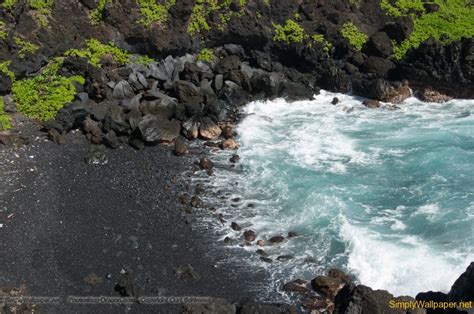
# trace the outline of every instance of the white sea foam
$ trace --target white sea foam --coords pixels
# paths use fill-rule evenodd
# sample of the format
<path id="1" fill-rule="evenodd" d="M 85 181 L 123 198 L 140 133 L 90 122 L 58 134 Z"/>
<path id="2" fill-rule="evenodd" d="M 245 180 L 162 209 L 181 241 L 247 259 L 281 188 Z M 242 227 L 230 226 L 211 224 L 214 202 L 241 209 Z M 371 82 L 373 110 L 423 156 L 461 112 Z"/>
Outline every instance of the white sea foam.
<path id="1" fill-rule="evenodd" d="M 411 238 L 397 243 L 393 240 L 389 241 L 360 227 L 355 226 L 345 222 L 341 230 L 343 239 L 348 243 L 348 268 L 357 275 L 361 283 L 376 289 L 389 289 L 394 295 L 409 295 L 413 296 L 422 291 L 437 290 L 448 292 L 455 279 L 461 274 L 473 259 L 474 255 L 468 255 L 462 254 L 456 258 L 449 252 L 438 252 L 432 249 L 418 239 Z"/>
<path id="2" fill-rule="evenodd" d="M 289 103 L 282 99 L 272 101 L 250 103 L 244 110 L 247 116 L 238 127 L 242 171 L 227 170 L 217 167 L 213 179 L 204 178 L 214 189 L 228 192 L 226 199 L 216 198 L 214 204 L 227 221 L 237 221 L 246 229 L 253 229 L 262 240 L 294 230 L 302 232 L 302 236 L 278 246 L 265 248 L 272 258 L 282 254 L 288 254 L 296 256 L 291 262 L 267 264 L 252 256 L 248 261 L 264 267 L 276 277 L 285 280 L 310 276 L 334 266 L 350 270 L 361 282 L 374 288 L 386 289 L 397 295 L 405 294 L 414 295 L 419 291 L 434 290 L 448 291 L 453 282 L 474 258 L 473 251 L 467 250 L 474 239 L 474 230 L 459 230 L 455 227 L 464 222 L 463 229 L 474 216 L 472 180 L 449 176 L 454 167 L 450 165 L 449 169 L 438 169 L 444 159 L 454 156 L 449 150 L 443 155 L 435 155 L 439 151 L 474 137 L 474 115 L 465 115 L 473 105 L 472 101 L 452 101 L 446 104 L 422 104 L 412 97 L 400 105 L 400 110 L 366 109 L 359 98 L 322 91 L 314 100 Z M 238 234 L 229 229 L 227 224 L 215 224 L 222 239 L 227 236 L 234 237 Z M 220 152 L 215 158 L 226 164 L 231 152 Z M 227 199 L 241 196 L 244 205 L 237 208 Z M 462 179 L 462 193 L 449 186 Z M 444 204 L 454 199 L 458 201 L 450 209 Z M 329 103 L 336 97 L 341 101 L 335 106 Z M 254 252 L 255 246 L 243 246 L 247 250 Z M 468 145 L 461 154 L 472 150 Z M 307 258 L 317 261 L 308 265 Z M 255 207 L 246 207 L 251 202 Z M 449 142 L 458 135 L 454 143 Z M 423 237 L 432 230 L 436 231 Z"/>

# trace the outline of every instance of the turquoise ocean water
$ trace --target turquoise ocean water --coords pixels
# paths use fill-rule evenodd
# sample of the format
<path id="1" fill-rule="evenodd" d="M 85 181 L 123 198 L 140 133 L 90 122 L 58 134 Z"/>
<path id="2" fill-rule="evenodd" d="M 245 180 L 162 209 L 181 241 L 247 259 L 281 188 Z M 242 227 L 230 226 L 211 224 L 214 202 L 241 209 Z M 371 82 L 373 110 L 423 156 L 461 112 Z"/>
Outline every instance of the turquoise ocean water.
<path id="1" fill-rule="evenodd" d="M 268 269 L 278 284 L 299 277 L 309 278 L 332 267 L 339 267 L 351 273 L 361 283 L 375 288 L 386 289 L 397 295 L 414 295 L 420 291 L 433 290 L 448 291 L 454 281 L 474 259 L 474 101 L 457 100 L 444 104 L 422 103 L 412 98 L 401 104 L 399 110 L 365 108 L 357 97 L 323 92 L 315 100 L 288 103 L 283 100 L 250 103 L 245 109 L 247 116 L 238 126 L 241 159 L 236 169 L 218 168 L 211 184 L 215 190 L 226 191 L 228 198 L 242 198 L 238 206 L 220 200 L 218 209 L 228 221 L 237 221 L 246 229 L 255 230 L 260 239 L 294 230 L 302 235 L 281 245 L 264 248 L 272 259 L 284 254 L 294 256 L 288 261 L 268 264 L 255 257 L 245 261 Z M 225 225 L 220 231 L 222 237 L 237 235 Z M 221 153 L 214 158 L 224 163 L 230 155 Z M 341 102 L 335 106 L 330 103 L 337 96 Z M 252 251 L 257 248 L 253 246 L 241 248 Z"/>

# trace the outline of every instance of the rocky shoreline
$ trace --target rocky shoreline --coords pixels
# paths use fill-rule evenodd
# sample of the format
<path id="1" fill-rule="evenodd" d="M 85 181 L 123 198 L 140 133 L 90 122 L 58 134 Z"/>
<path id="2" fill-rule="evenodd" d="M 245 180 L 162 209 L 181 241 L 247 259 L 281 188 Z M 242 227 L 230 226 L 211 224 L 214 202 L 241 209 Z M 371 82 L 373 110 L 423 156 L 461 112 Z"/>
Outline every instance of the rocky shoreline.
<path id="1" fill-rule="evenodd" d="M 382 102 L 391 103 L 390 110 L 414 93 L 420 100 L 441 103 L 454 98 L 474 98 L 474 39 L 462 38 L 444 45 L 433 39 L 426 40 L 400 60 L 393 59 L 394 47 L 408 39 L 415 27 L 409 18 L 388 16 L 376 1 L 269 1 L 250 1 L 241 6 L 229 5 L 229 15 L 210 14 L 215 25 L 220 17 L 227 17 L 225 27 L 194 36 L 185 30 L 196 6 L 187 0 L 169 8 L 167 22 L 142 26 L 135 5 L 123 0 L 103 5 L 100 20 L 90 24 L 90 13 L 100 6 L 96 1 L 58 1 L 51 12 L 30 12 L 28 4 L 22 1 L 11 10 L 0 10 L 0 42 L 0 61 L 7 60 L 8 65 L 0 69 L 0 93 L 5 111 L 13 124 L 13 131 L 0 132 L 0 143 L 5 168 L 4 179 L 16 178 L 12 192 L 6 191 L 7 205 L 22 208 L 26 225 L 7 235 L 9 240 L 2 243 L 4 251 L 13 253 L 1 263 L 8 266 L 1 277 L 7 284 L 19 285 L 18 279 L 39 284 L 29 293 L 37 293 L 57 285 L 56 294 L 86 279 L 88 288 L 80 287 L 77 293 L 110 291 L 112 285 L 121 296 L 137 296 L 130 271 L 115 261 L 106 261 L 115 267 L 111 282 L 107 277 L 111 270 L 104 269 L 100 259 L 85 273 L 70 268 L 87 264 L 90 257 L 105 254 L 96 250 L 116 245 L 125 235 L 114 230 L 114 236 L 95 248 L 93 244 L 100 229 L 110 220 L 113 228 L 141 229 L 144 221 L 158 222 L 166 227 L 155 234 L 156 225 L 146 225 L 144 235 L 153 242 L 170 244 L 170 251 L 158 259 L 166 269 L 138 270 L 142 282 L 163 272 L 163 282 L 184 282 L 173 286 L 172 292 L 186 292 L 226 299 L 232 301 L 254 297 L 245 287 L 259 280 L 241 268 L 235 275 L 239 285 L 229 284 L 228 271 L 218 272 L 195 256 L 206 252 L 209 238 L 188 229 L 195 211 L 213 212 L 213 208 L 203 202 L 199 195 L 206 192 L 199 186 L 180 186 L 176 177 L 191 168 L 190 172 L 212 176 L 214 164 L 209 150 L 237 150 L 234 127 L 241 117 L 241 108 L 250 101 L 284 98 L 290 101 L 311 98 L 322 89 L 359 95 L 366 98 L 364 105 L 369 108 L 380 108 Z M 301 302 L 307 310 L 323 310 L 336 313 L 379 313 L 402 313 L 387 308 L 390 293 L 356 285 L 339 270 L 330 270 L 327 276 L 295 280 L 282 288 L 289 293 L 302 293 Z M 37 125 L 20 113 L 13 98 L 15 81 L 33 77 L 56 56 L 64 57 L 58 69 L 58 77 L 84 77 L 84 85 L 74 82 L 75 96 L 71 103 L 58 110 L 54 118 L 38 126 L 51 142 L 42 143 L 43 136 L 37 133 Z M 119 62 L 113 53 L 105 52 L 97 57 L 99 65 L 94 65 L 83 51 L 72 53 L 70 49 L 82 48 L 87 37 L 105 41 L 113 40 L 121 49 L 155 58 L 145 63 Z M 273 313 L 295 311 L 290 307 L 275 307 L 238 301 L 220 308 L 213 302 L 210 308 L 185 308 L 185 312 Z M 473 265 L 456 281 L 450 294 L 420 293 L 416 299 L 450 301 L 472 299 Z M 365 42 L 355 48 L 349 39 L 341 37 L 340 28 L 354 21 L 367 33 Z M 261 241 L 252 230 L 245 230 L 236 222 L 222 222 L 241 234 L 242 244 Z M 127 235 L 128 251 L 112 258 L 119 260 L 132 256 L 142 242 L 136 234 Z M 196 273 L 209 279 L 218 279 L 219 287 L 211 282 L 191 284 L 196 276 L 194 265 L 175 265 L 188 258 L 199 265 Z M 139 206 L 143 218 L 114 216 L 114 206 L 124 210 Z M 27 208 L 38 208 L 36 197 L 46 197 L 46 204 L 52 207 L 44 218 Z M 288 41 L 292 32 L 275 35 L 276 24 L 281 28 L 292 26 L 301 36 Z M 46 230 L 43 243 L 28 232 L 29 224 Z M 133 261 L 138 266 L 158 264 L 155 255 L 146 252 L 143 264 Z M 48 26 L 35 31 L 38 13 L 47 15 Z M 96 216 L 97 205 L 104 206 L 103 222 L 86 220 Z M 26 276 L 14 261 L 28 256 Z M 68 234 L 63 223 L 74 231 L 66 243 L 53 240 Z M 296 235 L 288 233 L 267 240 L 274 244 Z M 59 275 L 53 285 L 47 274 L 60 268 Z M 157 206 L 174 208 L 164 211 L 164 216 L 152 211 Z M 34 178 L 36 166 L 43 166 L 43 177 Z M 66 256 L 71 247 L 76 250 L 77 260 Z M 186 247 L 179 253 L 171 253 L 174 245 Z M 240 160 L 236 153 L 229 161 L 230 167 Z M 81 202 L 90 198 L 83 216 Z M 424 10 L 436 12 L 440 7 L 428 6 Z M 26 53 L 24 49 L 36 46 L 35 53 Z M 197 149 L 193 141 L 198 139 L 204 146 Z M 59 260 L 69 261 L 68 265 L 55 265 Z M 29 162 L 30 155 L 39 160 L 37 164 Z M 174 237 L 181 234 L 183 238 L 176 245 Z M 10 154 L 20 154 L 18 164 Z M 175 311 L 182 309 L 175 306 L 164 310 Z M 182 211 L 174 211 L 177 200 Z M 18 249 L 17 243 L 31 243 Z M 71 206 L 66 216 L 61 210 Z M 88 240 L 78 240 L 84 232 Z"/>

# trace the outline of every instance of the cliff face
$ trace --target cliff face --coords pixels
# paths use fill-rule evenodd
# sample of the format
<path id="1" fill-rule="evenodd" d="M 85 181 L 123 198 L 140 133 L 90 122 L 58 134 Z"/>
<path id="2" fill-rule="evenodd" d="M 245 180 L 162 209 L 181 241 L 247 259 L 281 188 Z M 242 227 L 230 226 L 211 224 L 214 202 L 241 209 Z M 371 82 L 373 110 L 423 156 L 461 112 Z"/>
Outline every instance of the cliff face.
<path id="1" fill-rule="evenodd" d="M 231 43 L 241 45 L 252 66 L 279 73 L 284 66 L 313 76 L 311 84 L 334 91 L 347 92 L 351 90 L 360 95 L 385 100 L 378 91 L 381 83 L 376 79 L 393 80 L 410 80 L 415 85 L 430 85 L 456 97 L 474 97 L 474 40 L 457 35 L 443 44 L 438 40 L 426 40 L 418 48 L 404 49 L 416 43 L 409 37 L 418 38 L 427 34 L 419 34 L 423 15 L 443 13 L 443 7 L 422 6 L 405 9 L 397 7 L 389 1 L 371 0 L 313 0 L 267 1 L 261 0 L 239 1 L 176 0 L 158 1 L 156 5 L 140 0 L 64 0 L 44 1 L 44 6 L 33 5 L 29 0 L 11 0 L 4 3 L 0 13 L 0 62 L 9 62 L 8 68 L 19 78 L 33 74 L 52 57 L 62 55 L 67 49 L 83 47 L 86 39 L 95 38 L 103 42 L 113 41 L 122 49 L 156 58 L 177 55 Z M 9 93 L 11 80 L 0 70 L 0 93 Z M 466 2 L 464 9 L 468 15 L 473 9 Z M 466 28 L 466 37 L 472 37 L 471 30 Z"/>

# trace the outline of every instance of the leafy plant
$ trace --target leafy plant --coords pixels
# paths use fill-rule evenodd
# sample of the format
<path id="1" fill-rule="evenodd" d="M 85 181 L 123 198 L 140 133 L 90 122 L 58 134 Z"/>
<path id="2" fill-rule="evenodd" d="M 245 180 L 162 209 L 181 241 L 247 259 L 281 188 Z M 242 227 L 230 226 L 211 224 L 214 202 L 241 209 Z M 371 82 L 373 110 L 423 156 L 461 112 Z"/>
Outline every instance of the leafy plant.
<path id="1" fill-rule="evenodd" d="M 214 14 L 217 14 L 220 22 L 216 26 L 217 30 L 223 31 L 232 17 L 236 15 L 239 16 L 243 14 L 243 10 L 247 4 L 247 0 L 238 0 L 236 4 L 240 7 L 240 11 L 236 13 L 229 10 L 229 8 L 233 2 L 233 0 L 196 0 L 188 25 L 187 32 L 192 35 L 206 31 L 210 31 L 211 27 L 208 22 Z"/>
<path id="2" fill-rule="evenodd" d="M 20 58 L 21 59 L 25 58 L 27 54 L 34 54 L 39 48 L 39 46 L 30 42 L 25 40 L 18 36 L 14 36 L 14 41 L 15 45 L 19 47 L 21 49 L 17 52 Z"/>
<path id="3" fill-rule="evenodd" d="M 0 72 L 4 73 L 5 74 L 10 77 L 10 78 L 13 82 L 15 79 L 15 75 L 8 67 L 10 66 L 11 62 L 12 61 L 8 61 L 10 60 L 6 61 L 0 62 Z"/>
<path id="4" fill-rule="evenodd" d="M 383 9 L 390 15 L 397 17 L 404 16 L 410 17 L 413 21 L 414 25 L 414 29 L 410 37 L 394 47 L 394 58 L 398 60 L 402 59 L 409 50 L 420 47 L 419 46 L 425 41 L 432 37 L 444 44 L 448 44 L 464 37 L 469 38 L 474 37 L 474 6 L 465 1 L 457 0 L 434 0 L 427 2 L 419 0 L 398 0 L 394 1 L 382 0 L 380 4 Z M 435 12 L 427 13 L 423 5 L 425 2 L 433 5 L 437 5 L 439 9 Z"/>
<path id="5" fill-rule="evenodd" d="M 333 45 L 328 41 L 327 41 L 323 35 L 319 34 L 315 34 L 311 36 L 311 39 L 316 43 L 322 45 L 323 51 L 328 55 Z"/>
<path id="6" fill-rule="evenodd" d="M 63 58 L 56 58 L 45 67 L 42 70 L 36 77 L 14 81 L 12 85 L 12 95 L 19 111 L 29 117 L 43 121 L 49 120 L 55 117 L 57 111 L 73 100 L 76 92 L 73 82 L 84 84 L 85 80 L 82 76 L 63 77 L 58 73 L 63 61 Z"/>
<path id="7" fill-rule="evenodd" d="M 367 42 L 368 38 L 368 36 L 364 33 L 359 30 L 352 22 L 346 22 L 342 27 L 340 31 L 340 33 L 342 37 L 347 39 L 352 46 L 358 51 L 360 51 L 365 43 Z"/>
<path id="8" fill-rule="evenodd" d="M 17 1 L 18 0 L 5 0 L 3 4 L 3 7 L 10 10 L 16 5 Z"/>
<path id="9" fill-rule="evenodd" d="M 176 0 L 165 0 L 163 4 L 159 4 L 154 0 L 136 0 L 139 6 L 142 17 L 138 22 L 146 26 L 149 26 L 154 23 L 162 24 L 167 22 L 170 8 L 176 4 Z"/>
<path id="10" fill-rule="evenodd" d="M 302 43 L 307 37 L 304 29 L 296 22 L 290 19 L 287 19 L 284 25 L 278 24 L 273 24 L 274 30 L 275 36 L 274 34 L 273 40 L 279 42 L 284 42 L 288 44 L 293 43 Z"/>
<path id="11" fill-rule="evenodd" d="M 94 25 L 96 25 L 100 23 L 100 21 L 102 21 L 105 11 L 106 5 L 113 2 L 113 0 L 99 0 L 99 1 L 96 8 L 95 9 L 91 11 L 90 15 L 91 23 Z"/>
<path id="12" fill-rule="evenodd" d="M 7 130 L 11 128 L 11 124 L 9 116 L 4 112 L 4 105 L 3 98 L 4 97 L 0 96 L 0 131 L 5 130 Z"/>
<path id="13" fill-rule="evenodd" d="M 117 47 L 112 41 L 107 44 L 102 44 L 99 40 L 95 39 L 87 39 L 86 42 L 86 48 L 82 49 L 71 49 L 65 52 L 65 56 L 73 56 L 82 57 L 88 59 L 88 62 L 94 66 L 100 68 L 102 58 L 106 55 L 111 55 L 116 62 L 122 65 L 129 63 L 131 57 L 129 53 Z"/>
<path id="14" fill-rule="evenodd" d="M 5 39 L 7 36 L 7 28 L 5 22 L 1 21 L 0 22 L 0 40 Z"/>
<path id="15" fill-rule="evenodd" d="M 201 50 L 197 56 L 197 60 L 199 61 L 210 62 L 214 61 L 216 58 L 216 57 L 214 53 L 211 49 L 205 48 Z"/>

